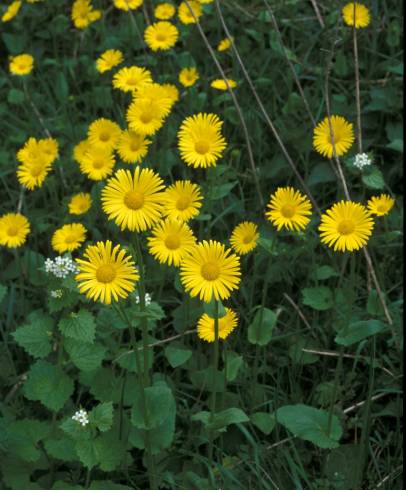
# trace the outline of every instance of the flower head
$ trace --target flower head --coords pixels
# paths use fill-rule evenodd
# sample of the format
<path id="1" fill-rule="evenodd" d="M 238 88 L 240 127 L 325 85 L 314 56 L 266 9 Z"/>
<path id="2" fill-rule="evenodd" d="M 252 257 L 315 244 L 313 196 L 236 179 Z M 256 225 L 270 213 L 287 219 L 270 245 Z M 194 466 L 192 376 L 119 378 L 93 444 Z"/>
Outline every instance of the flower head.
<path id="1" fill-rule="evenodd" d="M 166 189 L 163 196 L 163 214 L 173 219 L 178 219 L 186 222 L 195 217 L 199 214 L 202 202 L 201 188 L 197 185 L 187 180 L 185 181 L 177 181 Z"/>
<path id="2" fill-rule="evenodd" d="M 83 164 L 85 157 L 87 152 L 91 150 L 92 146 L 89 140 L 85 139 L 76 144 L 73 151 L 73 157 L 75 161 L 79 164 Z"/>
<path id="3" fill-rule="evenodd" d="M 71 17 L 75 27 L 79 29 L 83 29 L 87 27 L 92 23 L 99 19 L 100 19 L 102 12 L 99 10 L 94 10 L 90 0 L 75 0 L 72 6 Z"/>
<path id="4" fill-rule="evenodd" d="M 88 139 L 91 145 L 104 150 L 111 151 L 116 148 L 119 139 L 121 134 L 121 130 L 118 124 L 108 119 L 104 118 L 100 118 L 91 123 L 88 130 Z"/>
<path id="5" fill-rule="evenodd" d="M 122 10 L 126 11 L 130 10 L 134 10 L 138 8 L 142 5 L 143 1 L 144 0 L 113 0 L 114 6 L 119 9 Z"/>
<path id="6" fill-rule="evenodd" d="M 74 415 L 72 416 L 72 420 L 76 421 L 77 422 L 83 427 L 89 424 L 89 419 L 88 414 L 85 409 L 81 409 L 77 411 L 76 411 Z"/>
<path id="7" fill-rule="evenodd" d="M 110 70 L 121 63 L 123 60 L 123 55 L 121 51 L 113 49 L 105 50 L 96 61 L 96 68 L 98 72 L 103 73 Z"/>
<path id="8" fill-rule="evenodd" d="M 372 163 L 371 158 L 365 153 L 360 153 L 355 156 L 354 161 L 354 166 L 361 170 L 365 167 L 370 166 Z"/>
<path id="9" fill-rule="evenodd" d="M 222 40 L 221 40 L 218 45 L 217 47 L 217 51 L 222 52 L 223 52 L 229 49 L 232 45 L 232 40 L 228 39 L 230 38 L 226 38 Z"/>
<path id="10" fill-rule="evenodd" d="M 113 87 L 120 90 L 124 92 L 131 92 L 133 93 L 140 89 L 143 85 L 147 84 L 152 83 L 152 76 L 150 71 L 142 67 L 140 67 L 133 65 L 135 66 L 126 67 L 122 68 L 114 75 L 113 80 Z"/>
<path id="11" fill-rule="evenodd" d="M 8 22 L 14 18 L 18 13 L 21 7 L 23 1 L 17 0 L 11 3 L 7 8 L 3 15 L 2 14 L 1 21 L 4 22 Z"/>
<path id="12" fill-rule="evenodd" d="M 345 154 L 351 147 L 354 141 L 353 125 L 345 120 L 344 117 L 332 115 L 330 121 L 327 116 L 322 122 L 318 124 L 314 130 L 313 145 L 316 151 L 322 155 L 331 158 L 334 156 L 334 146 L 336 155 L 339 157 Z"/>
<path id="13" fill-rule="evenodd" d="M 45 267 L 45 272 L 48 274 L 52 274 L 58 278 L 65 278 L 72 273 L 78 274 L 79 270 L 75 263 L 69 255 L 64 256 L 58 256 L 53 259 L 47 258 L 44 265 Z"/>
<path id="14" fill-rule="evenodd" d="M 28 219 L 20 213 L 8 213 L 0 217 L 0 245 L 10 248 L 16 248 L 22 246 L 26 242 L 26 238 L 30 231 L 30 225 Z"/>
<path id="15" fill-rule="evenodd" d="M 28 54 L 23 54 L 19 55 L 10 57 L 9 70 L 13 75 L 23 76 L 29 74 L 32 70 L 34 66 L 34 59 L 32 55 Z"/>
<path id="16" fill-rule="evenodd" d="M 17 158 L 21 163 L 17 169 L 17 177 L 20 184 L 30 190 L 41 186 L 52 167 L 52 165 L 58 154 L 58 145 L 56 141 L 51 138 L 43 140 L 37 140 L 34 138 L 29 138 L 22 148 L 17 153 Z"/>
<path id="17" fill-rule="evenodd" d="M 250 252 L 255 249 L 257 245 L 257 241 L 259 237 L 258 228 L 256 224 L 251 222 L 246 221 L 241 223 L 235 227 L 232 233 L 230 240 L 231 245 L 234 251 L 240 255 L 244 255 Z"/>
<path id="18" fill-rule="evenodd" d="M 117 301 L 121 298 L 126 298 L 135 288 L 135 283 L 140 278 L 131 256 L 127 256 L 125 251 L 118 245 L 113 248 L 111 240 L 104 242 L 99 242 L 95 245 L 88 246 L 84 254 L 84 259 L 76 259 L 80 271 L 75 278 L 78 284 L 78 288 L 81 293 L 86 295 L 87 298 L 107 304 L 111 304 L 112 300 Z"/>
<path id="19" fill-rule="evenodd" d="M 237 326 L 238 320 L 236 313 L 232 310 L 228 308 L 225 308 L 225 316 L 218 318 L 218 338 L 224 340 L 228 337 Z M 210 342 L 215 342 L 215 319 L 211 317 L 206 313 L 199 319 L 197 327 L 197 331 L 199 338 L 205 341 Z"/>
<path id="20" fill-rule="evenodd" d="M 130 129 L 135 132 L 142 135 L 153 135 L 163 126 L 165 118 L 168 113 L 167 107 L 165 107 L 158 101 L 154 101 L 142 99 L 135 99 L 130 105 L 127 111 L 126 118 Z"/>
<path id="21" fill-rule="evenodd" d="M 99 148 L 91 147 L 85 154 L 82 160 L 79 164 L 81 172 L 86 175 L 89 179 L 97 181 L 102 180 L 112 174 L 115 163 L 115 156 L 108 150 Z"/>
<path id="22" fill-rule="evenodd" d="M 271 200 L 267 207 L 269 209 L 266 213 L 266 218 L 276 226 L 278 231 L 284 228 L 298 231 L 305 228 L 311 220 L 307 217 L 311 215 L 311 204 L 308 198 L 292 187 L 288 187 L 284 188 L 278 188 L 275 193 L 271 195 Z"/>
<path id="23" fill-rule="evenodd" d="M 147 154 L 149 145 L 151 144 L 151 140 L 142 135 L 130 130 L 122 131 L 117 147 L 117 151 L 120 157 L 124 162 L 133 164 L 136 163 L 140 163 Z"/>
<path id="24" fill-rule="evenodd" d="M 68 224 L 63 226 L 54 232 L 51 242 L 52 244 L 52 248 L 59 253 L 71 252 L 75 250 L 80 247 L 85 240 L 87 231 L 85 227 L 79 223 L 74 223 L 72 224 Z"/>
<path id="25" fill-rule="evenodd" d="M 367 27 L 370 23 L 370 16 L 369 9 L 364 5 L 360 3 L 356 2 L 350 2 L 343 7 L 342 12 L 343 19 L 345 23 L 349 26 L 354 26 L 355 23 L 355 28 L 363 28 Z"/>
<path id="26" fill-rule="evenodd" d="M 225 91 L 228 90 L 228 87 L 232 88 L 236 88 L 237 86 L 237 82 L 236 82 L 232 79 L 227 79 L 227 85 L 224 79 L 216 79 L 211 83 L 211 87 L 217 90 Z"/>
<path id="27" fill-rule="evenodd" d="M 189 0 L 188 3 L 184 2 L 181 3 L 178 10 L 178 14 L 180 21 L 184 24 L 192 24 L 196 23 L 196 19 L 198 20 L 202 14 L 202 9 L 199 0 Z"/>
<path id="28" fill-rule="evenodd" d="M 195 67 L 192 67 L 188 68 L 183 68 L 179 74 L 179 82 L 185 87 L 190 87 L 194 85 L 199 79 L 199 74 L 196 68 Z"/>
<path id="29" fill-rule="evenodd" d="M 175 25 L 167 21 L 159 21 L 147 27 L 144 34 L 144 38 L 147 45 L 154 51 L 165 51 L 170 49 L 175 45 L 177 41 L 179 36 L 179 32 Z"/>
<path id="30" fill-rule="evenodd" d="M 77 215 L 81 215 L 86 213 L 90 209 L 92 202 L 91 195 L 88 193 L 79 193 L 71 197 L 68 205 L 68 209 L 70 214 Z"/>
<path id="31" fill-rule="evenodd" d="M 384 216 L 388 214 L 392 209 L 395 203 L 395 199 L 386 194 L 382 194 L 379 196 L 375 196 L 371 198 L 368 202 L 368 208 L 371 214 L 378 216 Z"/>
<path id="32" fill-rule="evenodd" d="M 176 8 L 171 4 L 166 2 L 160 4 L 155 7 L 154 13 L 155 17 L 160 20 L 168 20 L 172 18 L 175 14 L 176 12 Z"/>
<path id="33" fill-rule="evenodd" d="M 372 233 L 374 223 L 369 212 L 363 205 L 349 201 L 342 201 L 333 205 L 321 218 L 321 223 L 319 227 L 321 241 L 334 249 L 343 252 L 348 251 L 352 252 L 361 248 L 367 243 Z"/>

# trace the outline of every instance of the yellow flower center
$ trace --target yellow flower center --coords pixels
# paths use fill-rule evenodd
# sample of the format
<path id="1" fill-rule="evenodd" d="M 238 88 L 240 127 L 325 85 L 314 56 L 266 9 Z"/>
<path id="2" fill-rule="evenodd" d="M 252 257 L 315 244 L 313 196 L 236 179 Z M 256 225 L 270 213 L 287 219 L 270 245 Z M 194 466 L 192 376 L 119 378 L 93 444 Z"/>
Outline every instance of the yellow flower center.
<path id="1" fill-rule="evenodd" d="M 181 211 L 182 211 L 188 208 L 190 204 L 190 200 L 191 201 L 189 196 L 182 196 L 178 198 L 176 202 L 176 208 Z"/>
<path id="2" fill-rule="evenodd" d="M 158 42 L 162 42 L 166 41 L 167 37 L 166 34 L 162 33 L 157 33 L 156 38 L 156 39 Z"/>
<path id="3" fill-rule="evenodd" d="M 219 265 L 213 262 L 207 262 L 201 266 L 201 273 L 202 277 L 208 281 L 213 281 L 217 279 L 220 274 L 220 270 Z"/>
<path id="4" fill-rule="evenodd" d="M 130 150 L 134 152 L 138 151 L 140 148 L 140 143 L 137 141 L 132 141 L 130 144 Z"/>
<path id="5" fill-rule="evenodd" d="M 166 247 L 171 250 L 175 250 L 179 248 L 181 243 L 179 236 L 176 234 L 170 234 L 165 238 L 165 242 L 164 242 Z"/>
<path id="6" fill-rule="evenodd" d="M 200 140 L 195 142 L 195 151 L 200 154 L 203 155 L 209 152 L 210 148 L 210 143 L 206 140 Z"/>
<path id="7" fill-rule="evenodd" d="M 351 234 L 355 230 L 355 226 L 353 221 L 351 220 L 342 220 L 338 225 L 338 232 L 342 235 L 347 235 Z"/>
<path id="8" fill-rule="evenodd" d="M 141 209 L 144 203 L 144 194 L 136 191 L 130 191 L 128 192 L 127 192 L 124 198 L 124 203 L 129 209 L 136 210 Z"/>
<path id="9" fill-rule="evenodd" d="M 105 142 L 106 142 L 110 139 L 110 135 L 108 131 L 104 130 L 106 131 L 102 131 L 99 136 L 100 141 Z"/>
<path id="10" fill-rule="evenodd" d="M 140 119 L 143 124 L 149 124 L 153 119 L 153 115 L 150 113 L 143 113 L 140 115 Z"/>
<path id="11" fill-rule="evenodd" d="M 70 244 L 76 241 L 76 236 L 72 234 L 65 236 L 65 243 Z"/>
<path id="12" fill-rule="evenodd" d="M 104 161 L 101 159 L 97 159 L 93 161 L 93 168 L 96 169 L 101 169 L 104 165 Z"/>
<path id="13" fill-rule="evenodd" d="M 42 170 L 42 166 L 38 165 L 33 167 L 32 167 L 30 171 L 32 177 L 37 177 L 41 174 Z"/>
<path id="14" fill-rule="evenodd" d="M 387 211 L 387 208 L 385 204 L 379 204 L 377 207 L 377 211 L 381 213 L 383 213 Z"/>
<path id="15" fill-rule="evenodd" d="M 16 236 L 18 233 L 18 227 L 14 225 L 12 225 L 8 228 L 7 232 L 8 236 Z"/>
<path id="16" fill-rule="evenodd" d="M 127 85 L 133 86 L 137 85 L 138 80 L 134 77 L 131 77 L 127 79 Z"/>
<path id="17" fill-rule="evenodd" d="M 243 237 L 243 242 L 244 244 L 248 244 L 252 242 L 254 238 L 254 235 L 250 234 L 247 235 Z"/>
<path id="18" fill-rule="evenodd" d="M 113 281 L 116 277 L 116 271 L 113 265 L 109 264 L 104 264 L 97 269 L 96 273 L 96 277 L 99 282 L 104 283 L 109 283 Z"/>
<path id="19" fill-rule="evenodd" d="M 291 205 L 287 204 L 286 204 L 282 206 L 281 211 L 282 216 L 286 218 L 291 218 L 295 215 L 296 211 L 295 207 Z"/>

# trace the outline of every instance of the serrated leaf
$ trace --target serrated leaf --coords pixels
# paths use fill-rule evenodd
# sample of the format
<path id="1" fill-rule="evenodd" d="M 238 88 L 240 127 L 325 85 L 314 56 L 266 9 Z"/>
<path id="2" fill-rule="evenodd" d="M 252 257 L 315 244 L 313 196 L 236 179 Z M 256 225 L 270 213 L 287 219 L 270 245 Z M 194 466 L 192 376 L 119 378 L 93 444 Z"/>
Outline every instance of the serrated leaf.
<path id="1" fill-rule="evenodd" d="M 44 445 L 48 455 L 52 456 L 52 457 L 66 462 L 75 461 L 77 457 L 75 450 L 75 444 L 73 440 L 66 437 L 62 437 L 64 438 L 58 439 L 54 438 L 45 440 Z"/>
<path id="2" fill-rule="evenodd" d="M 59 330 L 67 337 L 80 341 L 89 343 L 93 343 L 95 338 L 95 331 L 96 327 L 93 315 L 87 310 L 82 309 L 77 313 L 70 313 L 68 317 L 61 319 L 58 325 Z"/>
<path id="3" fill-rule="evenodd" d="M 270 341 L 272 337 L 272 333 L 277 321 L 277 315 L 271 310 L 264 307 L 260 307 L 257 311 L 253 321 L 248 328 L 248 339 L 251 344 L 263 346 L 267 345 Z"/>
<path id="4" fill-rule="evenodd" d="M 107 431 L 111 428 L 113 420 L 113 402 L 108 402 L 106 403 L 102 403 L 93 408 L 89 414 L 89 418 L 90 422 L 94 424 L 99 430 L 103 432 Z"/>
<path id="5" fill-rule="evenodd" d="M 320 287 L 312 288 L 306 288 L 302 290 L 303 298 L 303 304 L 304 304 L 316 310 L 320 311 L 324 311 L 333 308 L 333 295 L 331 289 L 324 286 Z"/>
<path id="6" fill-rule="evenodd" d="M 36 420 L 25 419 L 23 420 L 15 421 L 8 425 L 7 428 L 8 439 L 7 450 L 9 453 L 14 454 L 25 461 L 32 462 L 38 461 L 41 456 L 41 452 L 37 446 L 37 443 L 45 438 L 49 433 L 51 428 L 48 423 Z"/>
<path id="7" fill-rule="evenodd" d="M 80 461 L 86 468 L 91 469 L 99 463 L 99 457 L 96 446 L 94 440 L 78 440 L 75 445 L 75 450 Z"/>
<path id="8" fill-rule="evenodd" d="M 370 188 L 380 190 L 385 188 L 385 183 L 382 172 L 377 168 L 373 167 L 371 171 L 362 175 L 362 180 L 365 185 Z"/>
<path id="9" fill-rule="evenodd" d="M 12 335 L 18 344 L 24 348 L 31 355 L 36 358 L 44 358 L 53 350 L 50 341 L 50 336 L 52 332 L 53 322 L 51 318 L 45 316 L 41 319 L 39 319 L 30 324 L 19 327 Z"/>
<path id="10" fill-rule="evenodd" d="M 66 350 L 75 366 L 84 371 L 94 371 L 100 367 L 105 355 L 106 348 L 99 344 L 87 344 L 72 338 L 66 338 L 64 344 Z"/>
<path id="11" fill-rule="evenodd" d="M 337 344 L 345 346 L 349 346 L 385 330 L 386 327 L 381 321 L 372 319 L 367 321 L 360 321 L 352 323 L 349 326 L 342 329 L 335 338 Z"/>

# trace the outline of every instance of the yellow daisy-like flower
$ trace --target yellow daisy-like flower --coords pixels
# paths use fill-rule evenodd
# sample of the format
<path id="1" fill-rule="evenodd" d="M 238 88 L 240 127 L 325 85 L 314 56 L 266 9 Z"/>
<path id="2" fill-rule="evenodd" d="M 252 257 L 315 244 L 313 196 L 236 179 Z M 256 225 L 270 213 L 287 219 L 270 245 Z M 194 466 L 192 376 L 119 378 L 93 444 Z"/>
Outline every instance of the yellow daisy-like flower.
<path id="1" fill-rule="evenodd" d="M 179 82 L 185 87 L 190 87 L 194 85 L 199 79 L 199 74 L 196 68 L 193 67 L 189 68 L 183 68 L 179 74 Z"/>
<path id="2" fill-rule="evenodd" d="M 87 231 L 83 225 L 79 223 L 74 223 L 65 225 L 55 231 L 52 237 L 51 243 L 54 250 L 61 254 L 73 251 L 79 248 L 85 240 Z"/>
<path id="3" fill-rule="evenodd" d="M 12 2 L 2 16 L 1 19 L 2 22 L 7 22 L 13 19 L 18 13 L 21 7 L 22 3 L 22 1 L 18 0 L 13 2 Z"/>
<path id="4" fill-rule="evenodd" d="M 310 221 L 309 216 L 310 216 L 312 207 L 309 199 L 298 191 L 291 187 L 287 187 L 285 188 L 278 188 L 275 193 L 271 195 L 271 199 L 268 205 L 269 210 L 266 213 L 266 218 L 274 224 L 279 232 L 283 228 L 299 231 L 305 229 Z"/>
<path id="5" fill-rule="evenodd" d="M 94 10 L 90 0 L 75 0 L 72 6 L 71 17 L 75 27 L 79 29 L 83 29 L 87 27 L 92 23 L 96 21 L 101 18 L 102 11 L 98 10 Z"/>
<path id="6" fill-rule="evenodd" d="M 221 79 L 216 79 L 211 83 L 211 87 L 218 90 L 222 90 L 223 91 L 228 90 L 227 84 L 226 84 L 225 80 Z M 228 84 L 230 88 L 236 88 L 238 83 L 231 79 L 227 79 Z"/>
<path id="7" fill-rule="evenodd" d="M 10 57 L 9 69 L 10 73 L 15 75 L 22 76 L 29 74 L 33 70 L 34 64 L 34 57 L 29 54 L 23 54 L 19 55 Z"/>
<path id="8" fill-rule="evenodd" d="M 122 133 L 117 146 L 117 151 L 120 157 L 124 162 L 133 164 L 136 163 L 140 163 L 147 154 L 149 145 L 151 144 L 151 140 L 142 135 L 130 130 L 127 130 L 122 132 Z"/>
<path id="9" fill-rule="evenodd" d="M 228 337 L 237 326 L 238 320 L 236 313 L 232 310 L 225 307 L 226 315 L 218 319 L 218 338 L 224 340 Z M 207 314 L 204 314 L 198 321 L 197 329 L 198 337 L 203 340 L 211 343 L 215 341 L 215 319 L 211 317 Z"/>
<path id="10" fill-rule="evenodd" d="M 140 99 L 142 100 L 134 100 L 130 105 L 127 111 L 126 118 L 130 129 L 139 134 L 144 135 L 153 135 L 163 126 L 165 116 L 166 118 L 167 112 L 159 102 Z"/>
<path id="11" fill-rule="evenodd" d="M 316 151 L 322 155 L 331 158 L 334 156 L 334 146 L 335 146 L 336 155 L 339 157 L 345 154 L 351 147 L 354 141 L 354 136 L 353 125 L 340 116 L 333 115 L 331 118 L 331 131 L 328 116 L 314 128 L 313 145 Z M 334 141 L 334 145 L 331 136 L 332 131 Z"/>
<path id="12" fill-rule="evenodd" d="M 73 152 L 73 157 L 75 161 L 79 164 L 83 164 L 85 157 L 86 153 L 87 153 L 92 149 L 92 145 L 88 139 L 85 139 L 75 145 Z"/>
<path id="13" fill-rule="evenodd" d="M 168 3 L 163 3 L 161 4 L 160 4 L 155 8 L 154 13 L 155 17 L 160 20 L 168 20 L 172 18 L 175 14 L 176 13 L 176 9 L 172 4 Z"/>
<path id="14" fill-rule="evenodd" d="M 124 59 L 121 50 L 110 49 L 105 51 L 104 51 L 96 61 L 96 68 L 98 72 L 103 73 L 110 70 L 121 63 Z"/>
<path id="15" fill-rule="evenodd" d="M 184 2 L 181 3 L 178 10 L 178 16 L 180 20 L 183 24 L 192 24 L 196 23 L 196 19 L 198 20 L 202 14 L 202 8 L 199 1 L 195 0 L 189 0 L 189 6 Z M 193 16 L 191 12 L 190 7 L 194 14 Z"/>
<path id="16" fill-rule="evenodd" d="M 116 148 L 119 139 L 121 135 L 121 130 L 118 124 L 108 119 L 104 118 L 100 118 L 95 121 L 89 126 L 88 133 L 88 139 L 91 145 L 101 149 L 110 151 Z"/>
<path id="17" fill-rule="evenodd" d="M 114 6 L 119 9 L 122 10 L 126 11 L 130 10 L 134 10 L 138 8 L 142 5 L 143 1 L 144 0 L 113 0 Z"/>
<path id="18" fill-rule="evenodd" d="M 161 221 L 156 224 L 152 231 L 152 236 L 148 238 L 148 245 L 150 253 L 161 263 L 166 263 L 169 265 L 179 266 L 182 260 L 188 252 L 190 252 L 195 245 L 196 239 L 191 229 L 183 221 L 167 219 Z"/>
<path id="19" fill-rule="evenodd" d="M 223 52 L 229 49 L 232 45 L 232 40 L 228 39 L 230 38 L 226 38 L 222 40 L 221 40 L 218 45 L 217 47 L 217 51 L 222 52 Z"/>
<path id="20" fill-rule="evenodd" d="M 165 190 L 163 198 L 163 214 L 172 219 L 177 219 L 186 222 L 194 218 L 199 214 L 203 199 L 199 185 L 187 181 L 177 181 Z"/>
<path id="21" fill-rule="evenodd" d="M 180 97 L 178 88 L 173 84 L 172 84 L 167 83 L 162 85 L 162 87 L 166 93 L 166 97 L 169 99 L 172 106 L 178 101 Z"/>
<path id="22" fill-rule="evenodd" d="M 112 174 L 114 168 L 115 162 L 115 158 L 113 154 L 109 151 L 104 149 L 93 147 L 87 152 L 80 163 L 79 161 L 80 171 L 90 179 L 97 181 L 102 180 Z"/>
<path id="23" fill-rule="evenodd" d="M 370 23 L 370 16 L 369 9 L 364 5 L 360 3 L 356 2 L 352 2 L 345 5 L 342 10 L 342 14 L 344 22 L 349 26 L 354 26 L 354 17 L 355 19 L 355 28 L 363 28 L 367 27 Z"/>
<path id="24" fill-rule="evenodd" d="M 114 75 L 113 80 L 113 87 L 120 90 L 124 92 L 134 92 L 138 90 L 146 84 L 152 83 L 152 76 L 150 71 L 142 67 L 134 66 L 129 67 L 125 67 L 121 69 Z"/>
<path id="25" fill-rule="evenodd" d="M 16 248 L 22 246 L 26 242 L 26 238 L 30 231 L 30 225 L 28 219 L 20 213 L 8 213 L 0 217 L 0 245 L 10 248 Z"/>
<path id="26" fill-rule="evenodd" d="M 177 28 L 171 23 L 167 21 L 160 21 L 147 27 L 144 33 L 144 38 L 146 43 L 152 51 L 165 51 L 170 49 L 175 45 L 177 41 L 179 36 L 179 32 Z"/>
<path id="27" fill-rule="evenodd" d="M 40 139 L 38 142 L 38 146 L 40 150 L 50 164 L 51 164 L 58 158 L 59 154 L 59 145 L 56 139 L 52 138 L 48 138 L 44 139 Z"/>
<path id="28" fill-rule="evenodd" d="M 374 222 L 369 212 L 363 205 L 349 201 L 342 201 L 335 204 L 322 215 L 319 229 L 322 242 L 340 252 L 360 250 L 368 241 L 372 233 Z"/>
<path id="29" fill-rule="evenodd" d="M 241 279 L 240 262 L 240 258 L 222 244 L 215 241 L 211 240 L 199 243 L 193 249 L 182 261 L 180 275 L 182 284 L 187 292 L 193 297 L 199 296 L 200 299 L 206 302 L 210 302 L 214 297 L 217 301 L 229 298 L 232 291 L 238 288 Z"/>
<path id="30" fill-rule="evenodd" d="M 221 135 L 221 130 L 223 123 L 216 114 L 200 114 L 186 118 L 182 124 L 178 134 L 178 144 L 182 158 L 188 165 L 196 168 L 201 167 L 205 168 L 215 166 L 218 159 L 222 156 L 223 152 L 227 145 L 225 138 Z"/>
<path id="31" fill-rule="evenodd" d="M 241 223 L 235 227 L 230 238 L 230 242 L 233 249 L 240 255 L 244 255 L 250 252 L 256 248 L 259 236 L 257 224 L 250 222 L 246 221 Z"/>
<path id="32" fill-rule="evenodd" d="M 151 83 L 140 88 L 140 89 L 134 96 L 133 100 L 136 102 L 142 101 L 145 102 L 153 102 L 159 104 L 161 111 L 162 117 L 166 117 L 170 112 L 172 108 L 175 103 L 179 98 L 179 93 L 177 89 L 174 85 L 170 84 L 163 84 Z"/>
<path id="33" fill-rule="evenodd" d="M 18 166 L 17 171 L 17 178 L 20 184 L 27 189 L 32 190 L 36 187 L 41 187 L 46 177 L 51 169 L 51 165 L 43 160 L 39 160 L 34 163 L 24 163 Z"/>
<path id="34" fill-rule="evenodd" d="M 164 187 L 163 182 L 159 175 L 155 173 L 150 169 L 141 169 L 137 167 L 132 175 L 130 171 L 121 169 L 110 179 L 105 187 L 102 191 L 102 206 L 104 211 L 108 216 L 108 220 L 114 220 L 117 225 L 123 230 L 127 229 L 139 232 L 149 229 L 160 219 L 162 212 L 162 191 Z"/>
<path id="35" fill-rule="evenodd" d="M 371 198 L 368 202 L 368 208 L 371 214 L 378 216 L 384 216 L 388 214 L 392 209 L 395 203 L 395 199 L 386 194 L 382 194 L 379 196 L 375 196 Z"/>
<path id="36" fill-rule="evenodd" d="M 68 204 L 68 209 L 70 214 L 76 215 L 80 215 L 84 214 L 91 208 L 92 202 L 91 195 L 88 193 L 78 193 L 71 198 Z"/>
<path id="37" fill-rule="evenodd" d="M 107 304 L 111 304 L 112 300 L 117 301 L 121 298 L 124 299 L 135 289 L 135 284 L 139 278 L 139 274 L 131 257 L 126 255 L 125 250 L 121 249 L 119 244 L 112 249 L 112 241 L 99 242 L 95 245 L 88 246 L 84 254 L 85 259 L 75 259 L 80 271 L 75 277 L 78 284 L 78 288 L 81 293 L 86 295 L 87 298 Z"/>
<path id="38" fill-rule="evenodd" d="M 48 165 L 52 164 L 57 154 L 57 145 L 53 149 L 51 141 L 55 142 L 55 140 L 37 140 L 36 138 L 30 137 L 25 143 L 23 147 L 17 152 L 17 159 L 22 163 L 28 165 L 34 165 L 39 164 L 44 165 Z"/>

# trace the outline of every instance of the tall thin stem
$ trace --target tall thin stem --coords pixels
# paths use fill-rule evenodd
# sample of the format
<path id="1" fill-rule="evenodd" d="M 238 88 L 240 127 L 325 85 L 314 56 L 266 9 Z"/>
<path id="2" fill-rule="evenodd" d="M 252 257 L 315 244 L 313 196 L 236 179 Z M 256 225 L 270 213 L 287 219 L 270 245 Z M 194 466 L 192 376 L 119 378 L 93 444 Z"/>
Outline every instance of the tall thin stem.
<path id="1" fill-rule="evenodd" d="M 363 150 L 362 139 L 362 133 L 361 110 L 360 83 L 359 70 L 358 42 L 357 41 L 357 29 L 355 24 L 356 14 L 356 2 L 354 2 L 353 9 L 353 16 L 354 20 L 353 31 L 353 42 L 354 54 L 355 76 L 356 99 L 357 121 L 357 128 L 358 150 L 361 154 Z"/>
<path id="2" fill-rule="evenodd" d="M 219 357 L 219 303 L 216 299 L 215 304 L 214 331 L 215 336 L 213 348 L 213 355 L 212 390 L 213 390 L 211 399 L 210 410 L 210 423 L 213 422 L 215 416 L 216 410 L 216 384 L 218 367 Z M 214 435 L 212 430 L 210 431 L 209 446 L 209 459 L 212 467 L 213 459 L 213 443 Z"/>

